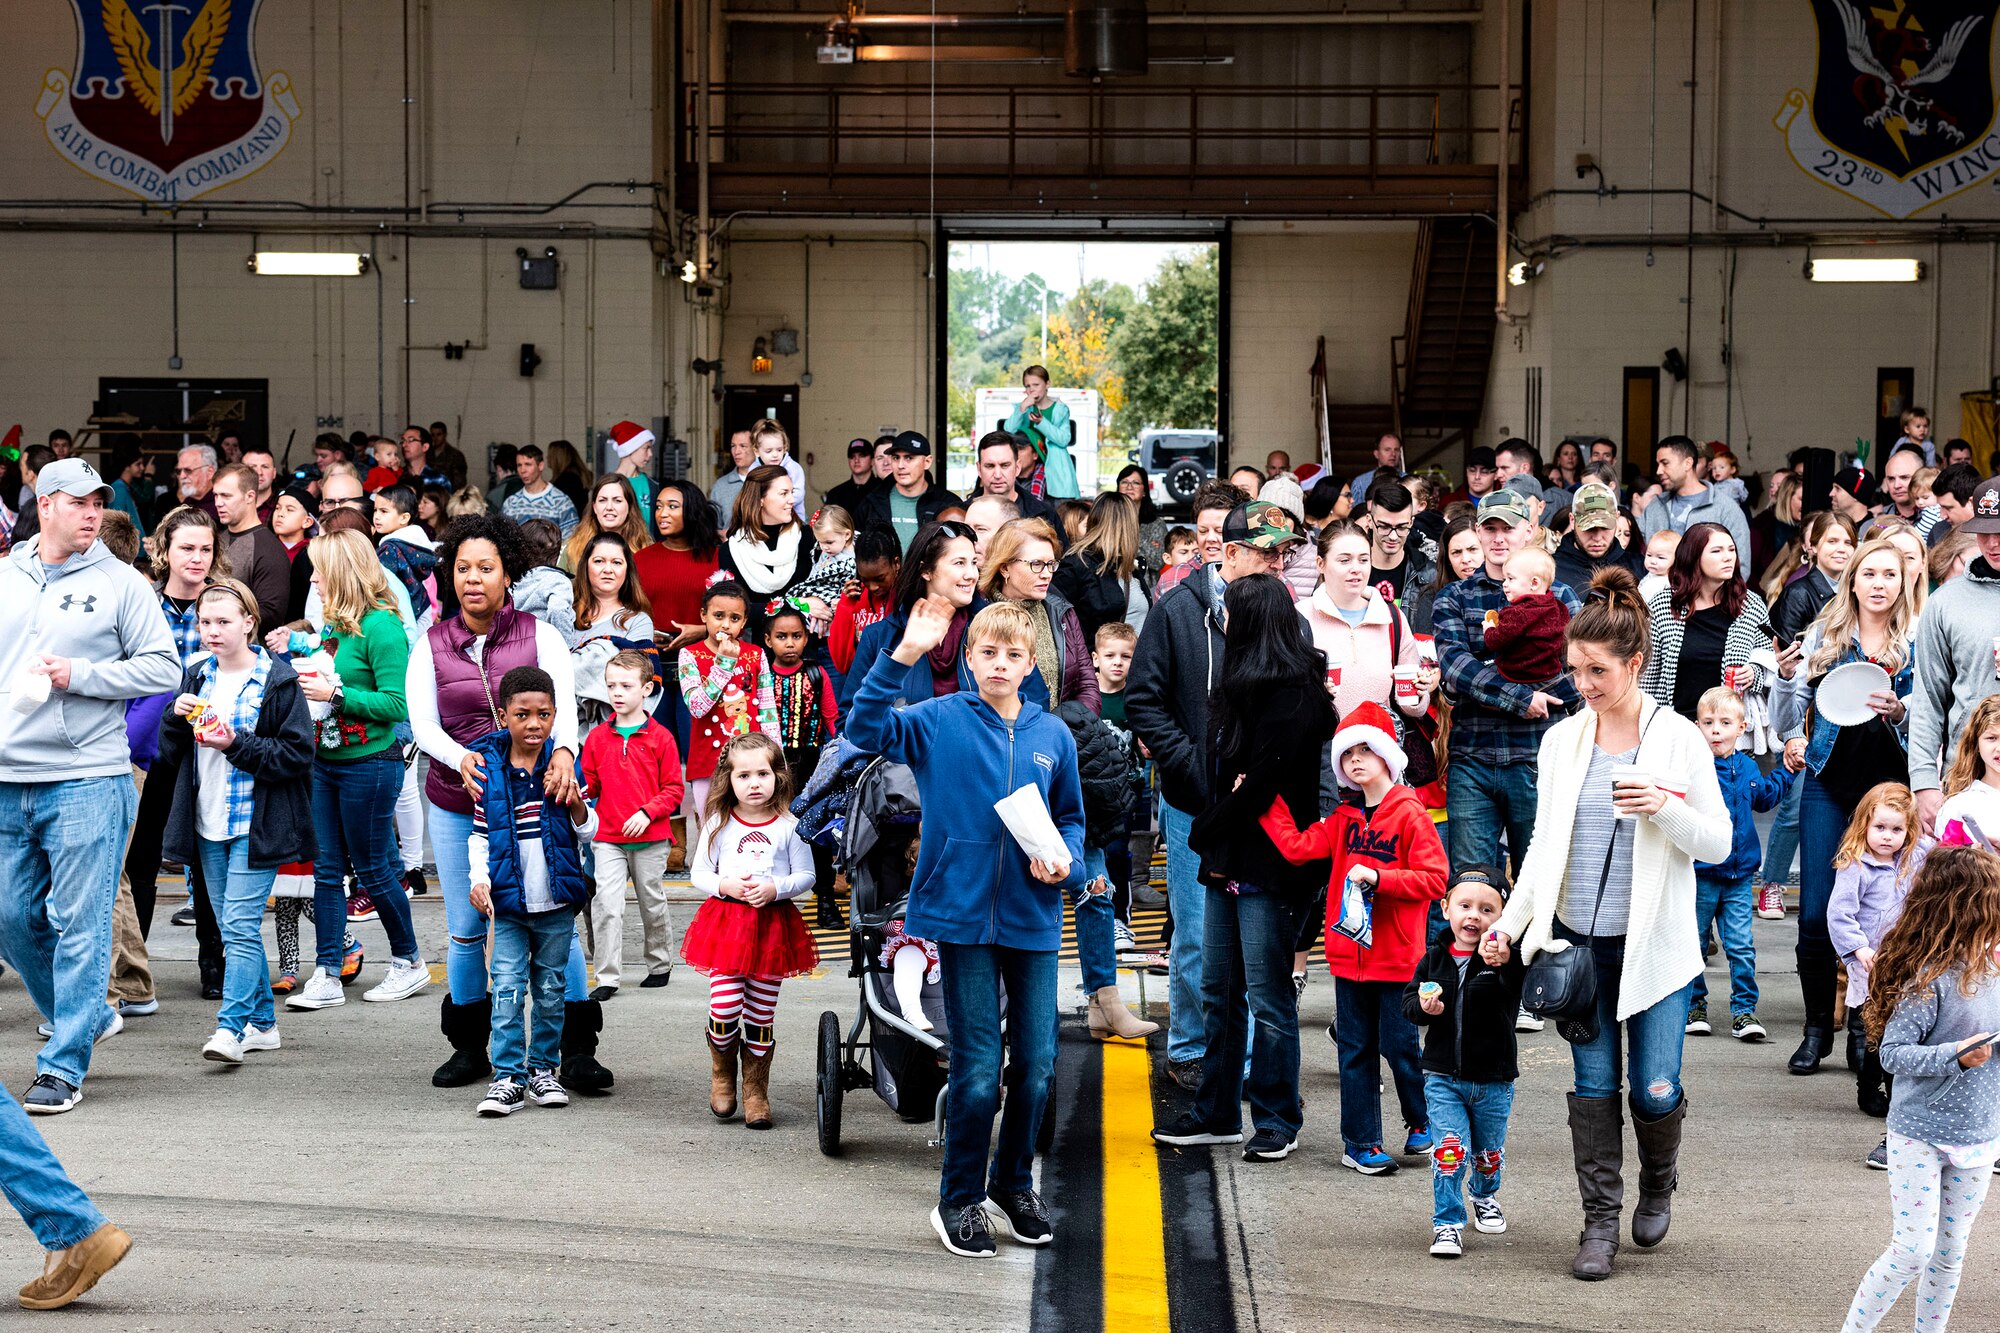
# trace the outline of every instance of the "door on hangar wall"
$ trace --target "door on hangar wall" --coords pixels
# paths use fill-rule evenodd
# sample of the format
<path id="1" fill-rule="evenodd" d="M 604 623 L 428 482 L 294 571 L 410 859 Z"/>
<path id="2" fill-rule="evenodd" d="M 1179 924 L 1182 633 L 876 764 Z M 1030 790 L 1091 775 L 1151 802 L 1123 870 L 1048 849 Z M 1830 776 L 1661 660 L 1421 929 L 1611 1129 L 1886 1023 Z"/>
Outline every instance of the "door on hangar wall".
<path id="1" fill-rule="evenodd" d="M 180 447 L 208 442 L 210 426 L 236 431 L 244 444 L 266 444 L 272 448 L 282 471 L 300 460 L 286 458 L 285 441 L 269 441 L 268 386 L 267 379 L 101 378 L 94 413 L 100 417 L 125 415 L 135 417 L 138 430 L 183 432 L 179 436 L 155 435 L 141 437 L 147 453 L 172 453 Z M 310 441 L 294 442 L 293 452 L 304 451 L 304 461 L 310 461 Z M 115 428 L 107 428 L 102 439 L 107 445 L 120 437 Z"/>

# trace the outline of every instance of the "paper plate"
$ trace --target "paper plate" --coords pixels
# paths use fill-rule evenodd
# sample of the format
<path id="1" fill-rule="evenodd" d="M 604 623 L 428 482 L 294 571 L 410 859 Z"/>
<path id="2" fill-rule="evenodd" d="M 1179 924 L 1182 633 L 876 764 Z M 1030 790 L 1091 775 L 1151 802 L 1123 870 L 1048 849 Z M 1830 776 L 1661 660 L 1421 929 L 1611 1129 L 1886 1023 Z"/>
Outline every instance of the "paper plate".
<path id="1" fill-rule="evenodd" d="M 1840 726 L 1860 725 L 1877 716 L 1868 704 L 1869 694 L 1890 689 L 1891 681 L 1887 672 L 1878 665 L 1868 662 L 1855 662 L 1835 668 L 1822 678 L 1815 695 L 1816 710 L 1820 716 Z"/>

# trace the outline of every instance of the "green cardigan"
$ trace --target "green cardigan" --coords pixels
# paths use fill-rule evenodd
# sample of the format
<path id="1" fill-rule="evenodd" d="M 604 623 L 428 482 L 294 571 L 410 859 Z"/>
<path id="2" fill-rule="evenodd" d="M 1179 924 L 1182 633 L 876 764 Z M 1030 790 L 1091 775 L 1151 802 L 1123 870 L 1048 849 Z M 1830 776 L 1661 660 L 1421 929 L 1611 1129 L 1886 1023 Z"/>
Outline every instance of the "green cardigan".
<path id="1" fill-rule="evenodd" d="M 359 636 L 340 633 L 329 626 L 326 636 L 340 680 L 344 705 L 339 715 L 343 744 L 328 747 L 323 727 L 319 733 L 318 758 L 330 762 L 349 762 L 378 755 L 396 748 L 395 726 L 408 720 L 405 683 L 410 647 L 401 621 L 394 610 L 375 608 L 361 618 Z M 353 739 L 356 727 L 360 732 L 360 740 Z"/>

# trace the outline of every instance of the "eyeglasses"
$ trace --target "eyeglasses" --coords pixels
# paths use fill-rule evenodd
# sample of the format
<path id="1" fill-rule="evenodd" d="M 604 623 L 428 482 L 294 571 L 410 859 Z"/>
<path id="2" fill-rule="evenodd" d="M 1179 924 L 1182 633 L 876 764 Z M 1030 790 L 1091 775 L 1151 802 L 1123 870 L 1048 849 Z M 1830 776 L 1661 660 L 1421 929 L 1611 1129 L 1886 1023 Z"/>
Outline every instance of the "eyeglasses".
<path id="1" fill-rule="evenodd" d="M 1032 572 L 1037 575 L 1050 575 L 1058 568 L 1055 560 L 1044 559 L 1044 560 L 1018 561 L 1014 563 L 1023 564 Z"/>
<path id="2" fill-rule="evenodd" d="M 322 497 L 322 509 L 328 508 L 347 507 L 361 508 L 363 502 L 363 497 L 358 496 L 354 497 Z"/>
<path id="3" fill-rule="evenodd" d="M 1407 535 L 1413 530 L 1414 522 L 1399 524 L 1386 524 L 1378 522 L 1373 525 L 1376 533 L 1383 536 L 1400 535 Z"/>

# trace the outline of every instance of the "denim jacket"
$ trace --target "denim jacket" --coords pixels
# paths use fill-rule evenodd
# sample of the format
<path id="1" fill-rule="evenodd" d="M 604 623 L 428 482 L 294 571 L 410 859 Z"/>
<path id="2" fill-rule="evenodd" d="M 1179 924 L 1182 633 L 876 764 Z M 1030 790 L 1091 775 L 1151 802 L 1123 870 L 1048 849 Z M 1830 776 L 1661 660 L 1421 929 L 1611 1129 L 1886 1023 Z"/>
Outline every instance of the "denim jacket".
<path id="1" fill-rule="evenodd" d="M 1780 736 L 1786 741 L 1803 736 L 1807 741 L 1805 763 L 1807 770 L 1816 775 L 1822 774 L 1842 728 L 1814 715 L 1810 736 L 1806 729 L 1807 714 L 1818 680 L 1807 681 L 1804 667 L 1820 645 L 1822 629 L 1816 622 L 1806 633 L 1800 665 L 1790 680 L 1779 678 L 1774 696 L 1774 712 Z M 1906 652 L 1906 660 L 1890 684 L 1897 697 L 1907 701 L 1914 688 L 1913 654 Z M 1834 667 L 1866 660 L 1858 641 L 1849 644 Z M 1909 716 L 1907 707 L 1902 720 L 1892 725 L 1897 738 L 1907 750 Z"/>

